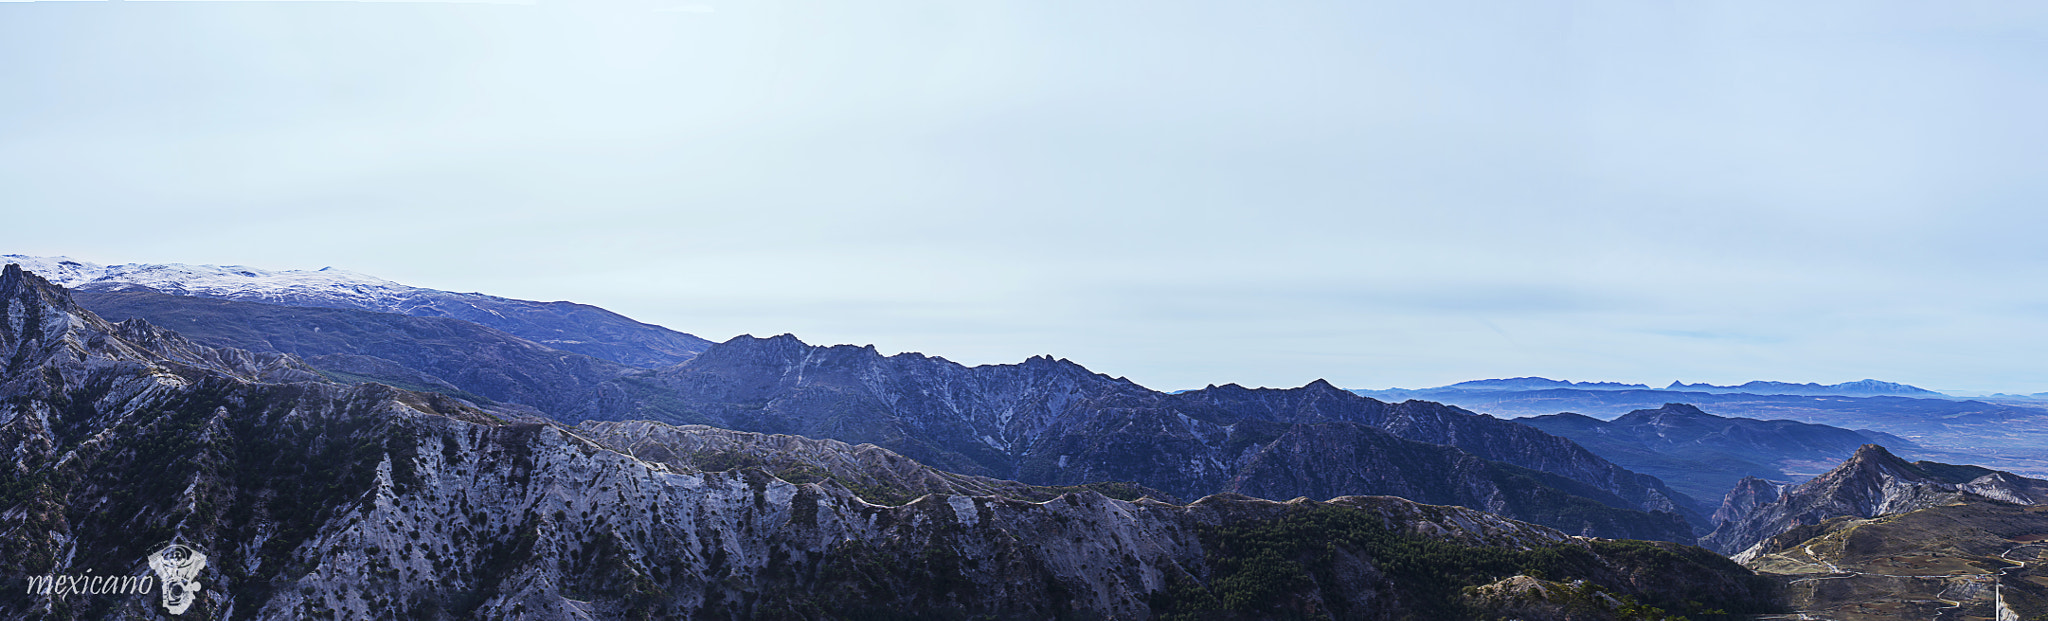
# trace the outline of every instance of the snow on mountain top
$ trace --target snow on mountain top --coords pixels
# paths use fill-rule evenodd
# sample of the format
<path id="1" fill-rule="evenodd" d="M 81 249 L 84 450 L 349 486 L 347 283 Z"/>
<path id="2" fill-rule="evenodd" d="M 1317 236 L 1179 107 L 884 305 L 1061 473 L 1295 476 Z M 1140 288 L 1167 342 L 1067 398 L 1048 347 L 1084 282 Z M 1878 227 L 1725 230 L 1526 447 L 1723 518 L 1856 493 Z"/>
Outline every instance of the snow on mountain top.
<path id="1" fill-rule="evenodd" d="M 252 300 L 277 300 L 313 298 L 352 302 L 363 307 L 387 307 L 405 296 L 428 290 L 357 273 L 330 267 L 319 270 L 272 270 L 236 265 L 143 264 L 137 263 L 106 266 L 62 257 L 35 257 L 16 255 L 0 255 L 4 263 L 17 263 L 27 270 L 68 288 L 95 285 L 114 290 L 137 286 L 175 295 Z"/>
<path id="2" fill-rule="evenodd" d="M 53 283 L 69 288 L 91 281 L 104 273 L 104 266 L 87 262 L 76 261 L 65 257 L 36 257 L 11 255 L 0 255 L 0 265 L 9 264 L 20 264 L 23 269 L 36 274 Z"/>

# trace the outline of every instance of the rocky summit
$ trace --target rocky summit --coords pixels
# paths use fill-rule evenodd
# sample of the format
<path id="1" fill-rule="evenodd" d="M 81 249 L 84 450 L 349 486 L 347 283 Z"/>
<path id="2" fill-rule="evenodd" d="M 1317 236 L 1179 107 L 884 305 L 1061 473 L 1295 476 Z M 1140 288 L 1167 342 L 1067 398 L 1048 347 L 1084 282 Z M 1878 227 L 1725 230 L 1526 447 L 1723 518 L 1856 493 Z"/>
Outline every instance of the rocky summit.
<path id="1" fill-rule="evenodd" d="M 1812 525 L 1836 518 L 1873 518 L 1962 501 L 1985 500 L 2011 504 L 2030 505 L 2048 501 L 2048 482 L 1974 466 L 1943 464 L 1929 461 L 1907 462 L 1878 445 L 1865 445 L 1835 469 L 1778 492 L 1774 500 L 1760 502 L 1767 494 L 1756 484 L 1736 488 L 1717 515 L 1724 520 L 1701 543 L 1743 561 L 1756 556 L 1768 540 L 1799 527 Z"/>
<path id="2" fill-rule="evenodd" d="M 1774 587 L 1723 558 L 1678 544 L 1587 539 L 1473 510 L 1378 496 L 1285 502 L 1219 495 L 1187 504 L 1109 498 L 1092 487 L 1064 490 L 937 472 L 875 446 L 649 423 L 594 423 L 574 427 L 441 395 L 327 380 L 290 355 L 258 355 L 198 345 L 139 321 L 111 324 L 77 306 L 63 290 L 11 266 L 0 274 L 0 350 L 7 362 L 0 393 L 0 435 L 16 456 L 0 477 L 0 565 L 8 576 L 150 576 L 152 553 L 178 543 L 204 557 L 190 578 L 192 618 L 311 619 L 685 618 L 704 619 L 1011 618 L 1482 618 L 1508 611 L 1530 618 L 1616 619 L 1658 614 L 1760 613 L 1776 607 Z M 0 589 L 0 614 L 10 618 L 142 619 L 162 616 L 155 593 L 47 595 Z M 1528 596 L 1554 588 L 1572 608 Z M 1141 487 L 1110 485 L 1099 489 L 1145 494 Z"/>

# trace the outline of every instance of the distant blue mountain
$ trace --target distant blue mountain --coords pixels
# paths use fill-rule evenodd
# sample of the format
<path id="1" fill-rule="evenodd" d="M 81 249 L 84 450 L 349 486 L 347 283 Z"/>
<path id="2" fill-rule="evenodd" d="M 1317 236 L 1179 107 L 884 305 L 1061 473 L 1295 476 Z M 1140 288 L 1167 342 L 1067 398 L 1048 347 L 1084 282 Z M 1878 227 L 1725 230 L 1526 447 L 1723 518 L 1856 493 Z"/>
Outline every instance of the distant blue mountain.
<path id="1" fill-rule="evenodd" d="M 1521 377 L 1523 378 L 1477 380 L 1462 382 L 1443 387 L 1450 389 L 1483 390 L 1536 390 L 1556 388 L 1572 388 L 1588 390 L 1614 390 L 1649 389 L 1648 385 L 1610 382 L 1578 382 L 1550 379 L 1539 377 Z"/>
<path id="2" fill-rule="evenodd" d="M 1706 383 L 1688 384 L 1681 381 L 1674 381 L 1666 390 L 1717 393 L 1739 393 L 1765 395 L 1781 394 L 1786 395 L 1847 396 L 1906 396 L 1941 397 L 1942 393 L 1905 384 L 1866 379 L 1858 381 L 1827 385 L 1812 383 L 1793 383 L 1770 381 L 1753 381 L 1735 386 L 1719 386 Z"/>
<path id="3" fill-rule="evenodd" d="M 1872 380 L 1829 385 L 1758 381 L 1735 386 L 1676 382 L 1666 389 L 1592 388 L 1536 378 L 1529 388 L 1508 388 L 1501 385 L 1526 380 L 1490 380 L 1426 389 L 1357 390 L 1352 392 L 1384 401 L 1420 400 L 1441 403 L 1503 418 L 1519 418 L 1571 412 L 1606 421 L 1636 410 L 1655 410 L 1666 404 L 1690 404 L 1727 417 L 1796 421 L 1862 431 L 1874 430 L 1910 439 L 1921 448 L 1911 450 L 1919 458 L 1980 464 L 2033 476 L 2048 476 L 2048 461 L 2048 402 L 2024 397 L 1984 400 L 1957 397 L 1902 384 Z"/>

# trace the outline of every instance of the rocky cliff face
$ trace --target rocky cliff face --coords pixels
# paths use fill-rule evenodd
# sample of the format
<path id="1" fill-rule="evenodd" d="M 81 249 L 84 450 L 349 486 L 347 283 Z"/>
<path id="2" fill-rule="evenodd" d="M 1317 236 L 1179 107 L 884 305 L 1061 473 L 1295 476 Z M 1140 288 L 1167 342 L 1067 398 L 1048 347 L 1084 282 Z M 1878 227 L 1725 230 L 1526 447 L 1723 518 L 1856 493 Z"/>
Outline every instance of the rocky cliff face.
<path id="1" fill-rule="evenodd" d="M 1717 526 L 1724 523 L 1739 521 L 1755 512 L 1758 508 L 1776 501 L 1779 497 L 1780 485 L 1754 477 L 1745 477 L 1725 496 L 1722 504 L 1710 518 Z"/>
<path id="2" fill-rule="evenodd" d="M 1768 608 L 1771 599 L 1748 572 L 1685 546 L 1589 540 L 1471 510 L 1378 497 L 1290 503 L 1219 497 L 1187 505 L 1118 501 L 1084 490 L 1037 503 L 999 495 L 930 494 L 896 507 L 868 503 L 831 476 L 800 484 L 777 478 L 760 465 L 713 471 L 708 462 L 739 453 L 856 472 L 897 458 L 841 444 L 635 424 L 571 428 L 543 421 L 521 422 L 450 398 L 369 384 L 350 386 L 303 380 L 291 358 L 190 350 L 179 360 L 142 343 L 180 344 L 174 334 L 110 324 L 76 307 L 61 290 L 12 268 L 0 274 L 0 350 L 8 361 L 0 396 L 0 438 L 16 455 L 0 479 L 0 562 L 8 577 L 57 574 L 144 575 L 147 554 L 174 541 L 209 555 L 193 614 L 199 618 L 860 618 L 864 617 L 1143 618 L 1156 614 L 1265 615 L 1277 610 L 1342 617 L 1471 616 L 1459 589 L 1534 570 L 1647 600 L 1745 610 Z M 153 595 L 50 597 L 0 589 L 0 616 L 67 619 L 158 619 Z M 899 463 L 876 477 L 974 485 Z M 1679 591 L 1656 575 L 1686 576 Z"/>
<path id="3" fill-rule="evenodd" d="M 2048 497 L 2048 481 L 2035 480 L 1973 466 L 1958 466 L 1924 461 L 1908 463 L 1878 445 L 1866 445 L 1837 468 L 1798 485 L 1783 490 L 1777 498 L 1743 513 L 1731 507 L 1724 517 L 1737 516 L 1721 523 L 1715 531 L 1703 539 L 1701 544 L 1744 560 L 1755 557 L 1757 544 L 1799 526 L 1814 525 L 1833 518 L 1873 518 L 1966 500 L 2028 501 Z"/>

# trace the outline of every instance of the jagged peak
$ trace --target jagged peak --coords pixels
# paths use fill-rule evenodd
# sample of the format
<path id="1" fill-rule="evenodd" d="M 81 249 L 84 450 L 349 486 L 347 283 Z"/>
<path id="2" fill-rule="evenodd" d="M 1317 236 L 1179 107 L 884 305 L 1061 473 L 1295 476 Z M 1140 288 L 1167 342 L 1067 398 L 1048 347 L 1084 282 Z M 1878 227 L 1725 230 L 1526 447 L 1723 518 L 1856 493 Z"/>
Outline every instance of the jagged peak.
<path id="1" fill-rule="evenodd" d="M 67 289 L 11 262 L 0 269 L 0 308 L 18 320 L 0 324 L 0 342 L 18 346 L 28 339 L 63 339 L 64 335 L 94 322 L 99 322 L 100 332 L 112 332 L 112 327 L 77 305 Z"/>
<path id="2" fill-rule="evenodd" d="M 35 273 L 25 269 L 14 263 L 7 263 L 0 271 L 0 294 L 11 299 L 32 296 L 39 298 L 46 302 L 75 308 L 67 290 Z"/>
<path id="3" fill-rule="evenodd" d="M 1858 473 L 1873 472 L 1884 473 L 1903 478 L 1907 480 L 1940 483 L 1948 483 L 1928 473 L 1915 464 L 1897 456 L 1881 445 L 1875 444 L 1863 444 L 1853 454 L 1834 469 L 1815 477 L 1815 481 L 1838 480 L 1854 476 Z"/>

